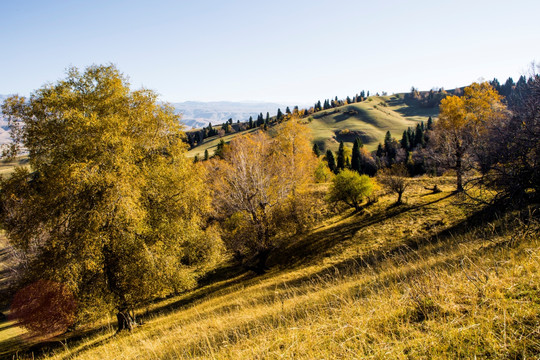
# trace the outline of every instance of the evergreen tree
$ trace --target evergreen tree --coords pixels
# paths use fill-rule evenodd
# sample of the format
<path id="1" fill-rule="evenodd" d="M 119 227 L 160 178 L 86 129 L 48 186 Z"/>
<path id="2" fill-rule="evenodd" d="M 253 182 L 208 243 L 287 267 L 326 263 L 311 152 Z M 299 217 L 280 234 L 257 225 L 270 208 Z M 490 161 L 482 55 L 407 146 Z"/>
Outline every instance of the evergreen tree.
<path id="1" fill-rule="evenodd" d="M 287 105 L 286 110 L 286 114 L 290 115 L 291 113 L 290 109 Z"/>
<path id="2" fill-rule="evenodd" d="M 336 172 L 336 164 L 334 155 L 332 151 L 331 150 L 327 150 L 326 153 L 326 158 L 328 165 L 329 169 L 334 172 Z"/>
<path id="3" fill-rule="evenodd" d="M 320 149 L 317 143 L 316 142 L 313 146 L 313 151 L 318 158 L 320 155 Z"/>
<path id="4" fill-rule="evenodd" d="M 351 169 L 361 173 L 361 156 L 360 149 L 363 145 L 360 139 L 361 138 L 357 138 L 354 143 L 353 146 L 351 164 Z"/>
<path id="5" fill-rule="evenodd" d="M 252 129 L 254 124 L 253 121 L 252 115 L 251 117 L 250 115 L 249 122 L 249 129 Z"/>
<path id="6" fill-rule="evenodd" d="M 431 131 L 432 129 L 433 131 L 433 121 L 431 116 L 429 116 L 427 123 L 427 130 Z"/>
<path id="7" fill-rule="evenodd" d="M 410 149 L 409 135 L 408 134 L 406 130 L 403 133 L 402 140 L 401 138 L 400 144 L 401 142 L 401 147 L 405 150 L 409 151 Z"/>
<path id="8" fill-rule="evenodd" d="M 396 144 L 394 140 L 391 135 L 390 131 L 387 131 L 384 141 L 384 150 L 389 163 L 392 163 L 395 158 L 396 158 L 397 152 Z"/>
<path id="9" fill-rule="evenodd" d="M 282 120 L 283 116 L 283 114 L 281 110 L 279 109 L 281 108 L 278 108 L 277 113 L 277 119 L 278 121 Z"/>
<path id="10" fill-rule="evenodd" d="M 205 161 L 209 159 L 209 154 L 208 149 L 206 149 L 204 155 L 204 159 Z"/>
<path id="11" fill-rule="evenodd" d="M 226 144 L 225 143 L 223 139 L 221 139 L 217 146 L 216 150 L 214 154 L 216 157 L 223 158 L 223 152 Z"/>
<path id="12" fill-rule="evenodd" d="M 382 158 L 384 156 L 384 152 L 383 145 L 380 143 L 379 143 L 377 148 L 376 155 L 377 158 Z"/>
<path id="13" fill-rule="evenodd" d="M 417 126 L 415 134 L 414 146 L 417 147 L 424 147 L 425 145 L 424 132 L 421 125 L 419 124 L 417 124 Z"/>
<path id="14" fill-rule="evenodd" d="M 269 124 L 270 118 L 269 112 L 267 112 L 266 115 L 265 124 Z"/>
<path id="15" fill-rule="evenodd" d="M 345 168 L 345 156 L 344 145 L 343 141 L 341 141 L 339 147 L 337 155 L 337 160 L 336 169 L 337 171 L 342 170 Z"/>

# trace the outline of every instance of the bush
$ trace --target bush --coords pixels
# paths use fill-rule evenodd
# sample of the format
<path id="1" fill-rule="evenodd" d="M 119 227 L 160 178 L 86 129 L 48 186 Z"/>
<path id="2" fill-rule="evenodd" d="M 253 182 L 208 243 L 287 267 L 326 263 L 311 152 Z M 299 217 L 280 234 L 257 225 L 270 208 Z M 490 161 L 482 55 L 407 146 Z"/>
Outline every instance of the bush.
<path id="1" fill-rule="evenodd" d="M 337 203 L 342 202 L 351 207 L 354 207 L 357 212 L 362 208 L 360 206 L 364 198 L 369 196 L 373 193 L 374 184 L 371 178 L 366 175 L 359 175 L 357 172 L 346 169 L 335 176 L 332 182 L 327 198 L 328 201 L 332 203 Z"/>

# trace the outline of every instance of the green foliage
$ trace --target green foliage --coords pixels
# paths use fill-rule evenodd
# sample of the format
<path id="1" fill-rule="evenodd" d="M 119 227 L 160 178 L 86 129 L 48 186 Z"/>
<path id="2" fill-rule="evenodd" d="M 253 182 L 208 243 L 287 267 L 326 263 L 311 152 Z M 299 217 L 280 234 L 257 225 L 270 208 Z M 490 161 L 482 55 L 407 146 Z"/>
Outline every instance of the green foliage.
<path id="1" fill-rule="evenodd" d="M 316 142 L 313 146 L 313 151 L 316 156 L 319 157 L 321 153 L 320 150 L 320 149 L 317 143 Z"/>
<path id="2" fill-rule="evenodd" d="M 328 166 L 328 167 L 331 171 L 336 172 L 336 164 L 334 155 L 332 151 L 331 150 L 327 150 L 325 155 Z"/>
<path id="3" fill-rule="evenodd" d="M 346 158 L 345 153 L 344 144 L 341 140 L 339 147 L 337 155 L 336 173 L 340 171 L 341 170 L 345 169 Z"/>
<path id="4" fill-rule="evenodd" d="M 372 179 L 365 175 L 359 175 L 357 172 L 346 169 L 335 176 L 328 193 L 327 200 L 331 203 L 335 203 L 342 202 L 351 207 L 354 207 L 357 211 L 360 210 L 360 206 L 364 198 L 369 196 L 373 191 L 374 184 Z"/>
<path id="5" fill-rule="evenodd" d="M 356 171 L 360 173 L 361 171 L 361 161 L 362 163 L 360 149 L 364 146 L 359 138 L 357 138 L 353 146 L 351 164 L 351 169 Z"/>
<path id="6" fill-rule="evenodd" d="M 212 247 L 217 239 L 208 240 L 201 228 L 209 203 L 200 168 L 185 157 L 184 134 L 172 107 L 160 104 L 155 93 L 148 90 L 131 91 L 126 80 L 114 66 L 91 66 L 81 73 L 75 68 L 70 69 L 65 79 L 35 91 L 28 100 L 16 96 L 7 100 L 2 109 L 8 118 L 15 142 L 12 151 L 27 149 L 32 173 L 25 169 L 19 169 L 8 179 L 2 181 L 0 195 L 3 227 L 13 246 L 25 254 L 24 273 L 20 283 L 30 283 L 43 278 L 63 284 L 77 297 L 80 314 L 98 305 L 121 312 L 146 300 L 183 290 L 194 283 L 190 270 L 203 265 L 208 251 L 197 250 L 201 256 L 184 256 L 191 251 L 192 245 L 207 241 L 206 246 Z"/>

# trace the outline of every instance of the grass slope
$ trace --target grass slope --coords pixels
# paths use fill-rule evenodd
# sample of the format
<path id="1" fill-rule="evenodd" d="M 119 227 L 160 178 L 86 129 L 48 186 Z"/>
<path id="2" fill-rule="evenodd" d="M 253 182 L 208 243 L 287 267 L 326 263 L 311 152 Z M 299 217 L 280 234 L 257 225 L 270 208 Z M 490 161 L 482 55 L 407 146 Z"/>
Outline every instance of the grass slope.
<path id="1" fill-rule="evenodd" d="M 356 137 L 360 137 L 369 150 L 375 150 L 379 142 L 382 142 L 387 131 L 390 131 L 395 138 L 400 139 L 403 131 L 410 127 L 415 127 L 421 121 L 427 122 L 429 116 L 438 117 L 438 108 L 423 108 L 417 105 L 405 101 L 405 94 L 396 94 L 388 96 L 371 96 L 365 101 L 319 112 L 312 115 L 313 119 L 309 125 L 313 135 L 313 141 L 317 143 L 321 149 L 331 149 L 336 151 L 339 145 L 339 141 L 342 141 L 351 148 Z M 203 143 L 187 153 L 190 158 L 197 155 L 201 158 L 207 148 L 211 157 L 221 139 L 228 143 L 239 133 L 235 133 L 219 138 L 217 136 L 205 139 Z M 340 134 L 344 129 L 349 130 L 349 134 Z"/>
<path id="2" fill-rule="evenodd" d="M 337 150 L 340 140 L 351 148 L 356 137 L 360 137 L 369 150 L 375 150 L 379 142 L 382 142 L 387 131 L 390 131 L 393 137 L 400 139 L 403 131 L 410 127 L 415 127 L 421 121 L 427 122 L 429 116 L 436 117 L 438 113 L 438 108 L 422 108 L 418 106 L 406 103 L 404 93 L 387 96 L 372 96 L 365 101 L 319 112 L 313 115 L 314 120 L 310 124 L 313 134 L 314 140 L 321 148 Z M 346 129 L 351 133 L 343 135 L 339 133 Z"/>
<path id="3" fill-rule="evenodd" d="M 48 357 L 52 359 L 308 359 L 362 358 L 383 359 L 471 358 L 516 359 L 535 358 L 540 352 L 540 247 L 537 221 L 526 222 L 516 215 L 495 216 L 486 208 L 468 205 L 451 192 L 452 184 L 437 182 L 444 192 L 430 195 L 424 188 L 436 180 L 425 178 L 416 180 L 403 206 L 393 206 L 394 197 L 385 197 L 361 214 L 347 212 L 330 219 L 312 231 L 291 240 L 289 246 L 271 258 L 272 270 L 262 277 L 225 268 L 215 273 L 206 285 L 184 295 L 158 303 L 149 309 L 144 324 L 133 331 L 115 336 L 112 328 L 106 324 L 90 332 L 51 345 Z M 26 352 L 28 358 L 40 354 L 36 347 L 35 353 Z"/>

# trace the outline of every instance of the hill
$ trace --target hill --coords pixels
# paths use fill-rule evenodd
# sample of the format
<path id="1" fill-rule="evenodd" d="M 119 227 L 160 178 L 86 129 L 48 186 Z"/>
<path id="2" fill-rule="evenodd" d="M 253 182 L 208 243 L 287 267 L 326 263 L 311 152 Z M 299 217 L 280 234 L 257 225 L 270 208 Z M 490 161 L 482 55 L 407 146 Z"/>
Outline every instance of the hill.
<path id="1" fill-rule="evenodd" d="M 0 324 L 0 337 L 6 345 L 2 349 L 6 358 L 15 353 L 17 343 L 26 349 L 18 358 L 33 358 L 45 352 L 52 359 L 103 359 L 107 358 L 188 359 L 371 358 L 376 359 L 445 358 L 532 358 L 540 352 L 539 320 L 540 316 L 540 265 L 538 237 L 539 225 L 532 208 L 522 212 L 495 213 L 487 206 L 472 206 L 452 192 L 451 179 L 418 178 L 414 180 L 413 190 L 407 195 L 405 206 L 392 206 L 394 198 L 384 197 L 362 214 L 347 212 L 335 216 L 311 231 L 291 239 L 289 245 L 270 259 L 272 270 L 260 277 L 225 264 L 204 280 L 199 288 L 139 310 L 144 323 L 129 333 L 115 336 L 109 321 L 68 337 L 33 347 L 18 340 L 24 338 L 13 324 Z M 443 193 L 431 194 L 423 188 L 437 182 Z"/>
<path id="2" fill-rule="evenodd" d="M 181 122 L 185 124 L 188 128 L 199 128 L 206 126 L 211 122 L 213 125 L 225 123 L 231 117 L 235 123 L 238 119 L 243 122 L 248 120 L 250 116 L 256 118 L 259 113 L 267 114 L 265 113 L 276 114 L 278 107 L 284 111 L 287 106 L 293 106 L 290 104 L 283 104 L 263 102 L 229 102 L 225 101 L 217 102 L 206 102 L 189 101 L 178 103 L 172 103 L 177 112 L 182 115 Z"/>
<path id="3" fill-rule="evenodd" d="M 414 127 L 422 121 L 427 122 L 428 118 L 438 116 L 438 107 L 424 108 L 413 102 L 406 101 L 406 94 L 397 94 L 388 96 L 373 96 L 362 102 L 352 104 L 315 113 L 309 126 L 312 129 L 314 140 L 321 148 L 337 150 L 340 140 L 351 148 L 356 137 L 360 137 L 369 150 L 374 150 L 383 139 L 388 130 L 393 136 L 399 139 L 403 131 L 410 127 Z"/>
<path id="4" fill-rule="evenodd" d="M 318 144 L 321 149 L 328 149 L 337 150 L 340 140 L 351 148 L 356 137 L 360 137 L 369 150 L 375 150 L 379 142 L 382 142 L 387 131 L 391 132 L 392 136 L 399 139 L 403 131 L 410 127 L 414 127 L 421 122 L 427 122 L 428 118 L 438 116 L 438 106 L 430 107 L 423 107 L 417 102 L 408 99 L 407 94 L 396 94 L 387 96 L 371 96 L 364 101 L 322 111 L 312 114 L 309 127 L 312 131 L 314 142 Z M 203 155 L 206 149 L 212 155 L 221 139 L 216 136 L 204 140 L 202 144 L 190 150 L 187 156 Z M 229 142 L 237 134 L 230 134 L 222 138 L 225 142 Z"/>

